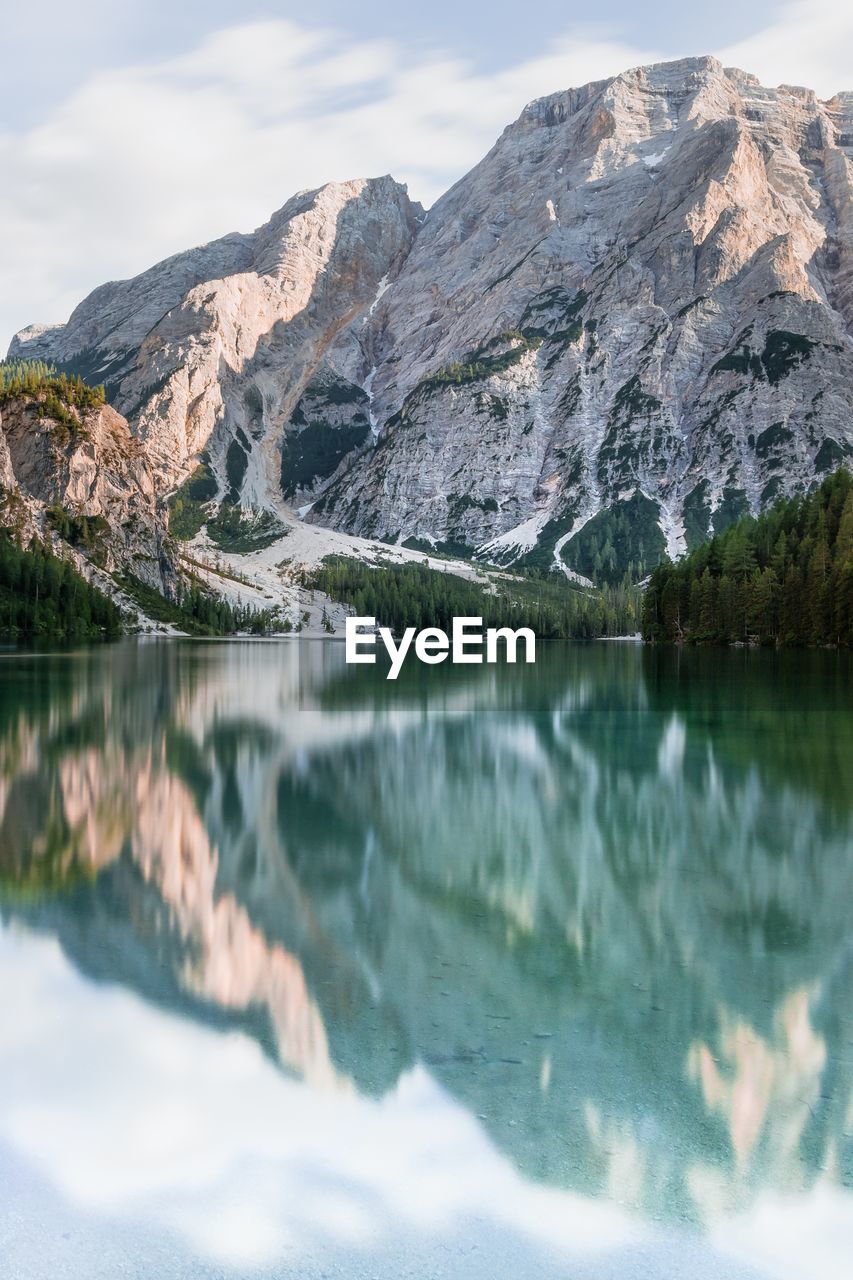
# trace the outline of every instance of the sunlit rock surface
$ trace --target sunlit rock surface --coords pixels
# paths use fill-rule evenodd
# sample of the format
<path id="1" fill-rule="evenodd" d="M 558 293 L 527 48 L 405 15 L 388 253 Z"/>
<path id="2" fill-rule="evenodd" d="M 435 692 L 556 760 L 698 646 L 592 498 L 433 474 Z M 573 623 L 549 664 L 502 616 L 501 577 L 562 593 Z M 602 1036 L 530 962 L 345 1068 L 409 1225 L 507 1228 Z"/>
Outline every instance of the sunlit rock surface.
<path id="1" fill-rule="evenodd" d="M 0 501 L 6 521 L 26 534 L 44 530 L 44 513 L 50 508 L 61 508 L 70 517 L 86 517 L 93 521 L 93 545 L 88 549 L 92 559 L 106 569 L 128 570 L 162 591 L 172 570 L 165 550 L 166 522 L 158 500 L 154 475 L 144 447 L 129 431 L 127 422 L 109 404 L 85 410 L 69 409 L 70 425 L 48 414 L 39 398 L 23 396 L 0 405 Z"/>
<path id="2" fill-rule="evenodd" d="M 237 474 L 244 501 L 263 505 L 271 488 L 279 489 L 281 431 L 302 390 L 330 344 L 358 316 L 367 314 L 381 283 L 407 254 L 420 210 L 409 201 L 404 187 L 387 178 L 330 184 L 316 191 L 299 193 L 252 235 L 234 235 L 169 259 L 132 280 L 105 285 L 81 303 L 65 326 L 23 332 L 12 343 L 12 353 L 71 365 L 94 383 L 104 382 L 116 407 L 127 417 L 145 449 L 163 492 L 175 487 L 205 451 L 226 490 L 228 450 L 232 448 L 231 477 Z"/>

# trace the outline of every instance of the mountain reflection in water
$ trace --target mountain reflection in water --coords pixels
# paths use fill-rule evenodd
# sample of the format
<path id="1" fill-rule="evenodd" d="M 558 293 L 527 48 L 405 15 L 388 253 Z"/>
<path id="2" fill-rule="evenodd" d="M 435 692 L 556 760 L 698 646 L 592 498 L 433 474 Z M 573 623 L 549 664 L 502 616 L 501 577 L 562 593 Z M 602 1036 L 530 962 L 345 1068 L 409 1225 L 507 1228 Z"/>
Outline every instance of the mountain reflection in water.
<path id="1" fill-rule="evenodd" d="M 476 1121 L 525 1180 L 619 1205 L 644 1221 L 708 1232 L 770 1194 L 796 1199 L 818 1189 L 847 1195 L 853 1174 L 853 998 L 850 905 L 853 900 L 853 709 L 849 663 L 833 654 L 659 653 L 631 645 L 541 646 L 535 667 L 407 669 L 395 684 L 378 671 L 345 667 L 339 644 L 137 643 L 72 655 L 15 655 L 0 659 L 0 911 L 5 926 L 56 941 L 81 975 L 122 987 L 195 1025 L 247 1032 L 275 1065 L 313 1094 L 381 1099 L 424 1072 Z"/>

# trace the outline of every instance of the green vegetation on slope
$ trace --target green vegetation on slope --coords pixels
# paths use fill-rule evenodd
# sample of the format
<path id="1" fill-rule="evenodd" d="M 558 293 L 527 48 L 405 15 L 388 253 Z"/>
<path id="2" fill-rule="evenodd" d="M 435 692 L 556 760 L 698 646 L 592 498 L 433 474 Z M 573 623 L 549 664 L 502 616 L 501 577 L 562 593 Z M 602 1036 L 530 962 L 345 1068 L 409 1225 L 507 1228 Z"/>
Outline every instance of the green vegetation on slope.
<path id="1" fill-rule="evenodd" d="M 665 540 L 658 523 L 658 506 L 637 490 L 629 499 L 615 503 L 592 518 L 560 552 L 565 564 L 597 582 L 614 583 L 621 581 L 626 574 L 630 580 L 640 580 L 659 562 L 665 550 Z"/>
<path id="2" fill-rule="evenodd" d="M 122 632 L 121 611 L 100 591 L 91 585 L 67 562 L 54 555 L 47 546 L 34 540 L 27 549 L 22 548 L 5 530 L 0 530 L 0 638 L 7 641 L 43 639 L 53 641 L 77 641 L 115 638 Z"/>
<path id="3" fill-rule="evenodd" d="M 249 553 L 267 547 L 287 534 L 287 528 L 269 511 L 246 510 L 223 502 L 216 517 L 207 521 L 207 532 L 214 544 L 224 551 L 235 553 Z"/>
<path id="4" fill-rule="evenodd" d="M 104 560 L 102 545 L 103 536 L 109 532 L 109 524 L 102 515 L 92 516 L 70 512 L 58 504 L 47 509 L 45 516 L 47 525 L 62 539 L 83 552 L 96 564 L 101 564 Z"/>
<path id="5" fill-rule="evenodd" d="M 490 377 L 504 372 L 520 361 L 529 350 L 538 348 L 541 342 L 540 336 L 529 336 L 517 330 L 510 330 L 497 335 L 475 350 L 464 355 L 461 361 L 454 361 L 422 379 L 416 386 L 408 398 L 412 398 L 417 394 L 429 394 L 445 386 L 459 386 L 481 382 Z"/>
<path id="6" fill-rule="evenodd" d="M 624 587 L 608 588 L 595 593 L 573 589 L 566 580 L 490 576 L 488 586 L 417 563 L 399 565 L 369 566 L 349 558 L 329 556 L 310 578 L 309 585 L 352 607 L 359 616 L 371 616 L 398 633 L 407 627 L 439 626 L 449 631 L 454 616 L 479 616 L 486 626 L 530 626 L 538 637 L 587 639 L 603 636 L 633 633 L 638 629 L 639 604 L 636 592 Z"/>
<path id="7" fill-rule="evenodd" d="M 208 518 L 208 503 L 217 495 L 217 484 L 204 455 L 193 473 L 178 489 L 169 501 L 169 532 L 175 538 L 182 541 L 189 541 L 197 534 Z"/>
<path id="8" fill-rule="evenodd" d="M 643 601 L 643 633 L 646 640 L 719 644 L 746 642 L 789 647 L 853 644 L 853 476 L 841 469 L 808 496 L 779 502 L 758 518 L 744 517 L 721 534 L 695 549 L 676 565 L 666 561 L 653 572 Z"/>
<path id="9" fill-rule="evenodd" d="M 204 586 L 194 577 L 187 582 L 181 582 L 176 600 L 169 601 L 157 591 L 130 572 L 115 578 L 123 591 L 151 618 L 158 622 L 171 625 L 193 636 L 222 636 L 242 632 L 254 634 L 266 634 L 277 628 L 277 616 L 273 610 L 256 610 L 249 607 L 233 605 Z"/>
<path id="10" fill-rule="evenodd" d="M 41 361 L 0 362 L 0 405 L 20 397 L 35 398 L 41 402 L 44 414 L 71 429 L 79 424 L 72 410 L 77 410 L 81 415 L 90 409 L 101 407 L 105 402 L 104 386 L 91 387 L 78 376 L 59 373 Z"/>
<path id="11" fill-rule="evenodd" d="M 332 475 L 347 454 L 365 444 L 370 432 L 370 425 L 366 416 L 359 412 L 352 422 L 335 425 L 314 419 L 300 430 L 288 432 L 283 441 L 281 453 L 281 485 L 283 494 L 289 498 L 319 480 Z"/>
<path id="12" fill-rule="evenodd" d="M 36 389 L 58 374 L 54 366 L 39 360 L 1 360 L 0 365 L 0 400 L 5 400 L 15 395 L 34 394 Z"/>
<path id="13" fill-rule="evenodd" d="M 764 378 L 772 385 L 776 385 L 796 367 L 810 358 L 811 354 L 821 343 L 805 335 L 784 330 L 771 330 L 767 332 L 763 348 L 760 352 L 750 347 L 748 340 L 753 336 L 751 324 L 738 337 L 732 350 L 719 359 L 711 369 L 711 374 L 732 372 L 744 375 L 749 374 L 755 381 Z"/>
<path id="14" fill-rule="evenodd" d="M 237 434 L 229 445 L 226 455 L 226 478 L 228 482 L 228 500 L 233 503 L 238 503 L 248 466 L 250 448 L 243 432 L 237 427 Z"/>

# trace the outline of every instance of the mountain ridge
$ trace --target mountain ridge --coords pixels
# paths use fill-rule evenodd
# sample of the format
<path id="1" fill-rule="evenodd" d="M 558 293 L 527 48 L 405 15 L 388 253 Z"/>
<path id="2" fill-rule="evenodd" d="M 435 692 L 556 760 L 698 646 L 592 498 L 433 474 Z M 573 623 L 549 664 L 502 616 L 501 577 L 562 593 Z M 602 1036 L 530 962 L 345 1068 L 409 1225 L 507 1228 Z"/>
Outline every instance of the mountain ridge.
<path id="1" fill-rule="evenodd" d="M 674 557 L 739 515 L 806 487 L 853 454 L 853 93 L 820 102 L 812 91 L 789 85 L 767 90 L 755 77 L 703 56 L 644 67 L 529 102 L 484 158 L 425 213 L 391 177 L 332 184 L 292 197 L 262 228 L 174 256 L 132 280 L 103 286 L 80 304 L 66 326 L 31 327 L 15 337 L 9 356 L 41 358 L 107 382 L 109 397 L 142 441 L 164 499 L 203 462 L 217 481 L 214 503 L 229 502 L 371 539 L 606 578 L 647 572 L 665 552 Z"/>

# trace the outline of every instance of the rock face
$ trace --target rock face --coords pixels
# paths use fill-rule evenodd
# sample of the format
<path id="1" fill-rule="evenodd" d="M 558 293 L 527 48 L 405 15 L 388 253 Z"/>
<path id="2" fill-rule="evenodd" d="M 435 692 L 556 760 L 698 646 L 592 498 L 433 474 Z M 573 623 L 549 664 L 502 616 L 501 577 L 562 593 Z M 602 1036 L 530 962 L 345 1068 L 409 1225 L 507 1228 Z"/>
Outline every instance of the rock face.
<path id="1" fill-rule="evenodd" d="M 374 346 L 381 358 L 373 385 L 374 411 L 386 425 L 382 444 L 315 506 L 316 518 L 373 535 L 434 537 L 514 559 L 522 552 L 544 563 L 556 552 L 582 572 L 603 573 L 680 551 L 735 515 L 805 486 L 853 450 L 853 365 L 851 280 L 853 96 L 822 104 L 806 89 L 763 89 L 753 78 L 705 58 L 643 69 L 530 104 L 476 169 L 437 202 L 399 277 L 376 309 Z"/>
<path id="2" fill-rule="evenodd" d="M 105 286 L 80 305 L 66 327 L 25 330 L 11 354 L 57 360 L 108 384 L 110 395 L 144 443 L 161 487 L 179 484 L 202 455 L 216 475 L 220 496 L 262 507 L 315 499 L 307 519 L 366 536 L 443 546 L 505 561 L 560 565 L 602 577 L 647 570 L 666 549 L 673 556 L 738 515 L 800 490 L 853 453 L 853 94 L 821 102 L 805 88 L 763 88 L 753 77 L 703 57 L 644 68 L 531 103 L 479 165 L 423 216 L 389 178 L 332 186 L 296 197 L 254 236 L 235 236 L 171 260 L 132 281 Z"/>
<path id="3" fill-rule="evenodd" d="M 0 425 L 0 488 L 5 492 L 14 491 L 16 484 L 11 458 L 7 441 Z M 2 423 L 2 416 L 0 416 L 0 424 Z"/>
<path id="4" fill-rule="evenodd" d="M 109 404 L 83 411 L 66 409 L 67 421 L 58 421 L 38 398 L 27 395 L 0 405 L 0 486 L 25 523 L 41 524 L 49 508 L 61 509 L 70 522 L 86 520 L 86 533 L 71 534 L 69 539 L 104 569 L 129 568 L 135 575 L 162 591 L 172 571 L 163 547 L 166 531 L 165 516 L 158 507 L 154 477 L 142 444 L 132 436 L 125 420 Z"/>
<path id="5" fill-rule="evenodd" d="M 327 347 L 355 316 L 367 312 L 382 282 L 407 254 L 421 211 L 391 178 L 333 184 L 295 196 L 253 235 L 234 235 L 168 260 L 133 280 L 102 286 L 76 309 L 66 326 L 25 330 L 13 341 L 10 356 L 48 359 L 106 386 L 110 400 L 128 419 L 145 448 L 162 490 L 174 488 L 191 470 L 202 453 L 221 483 L 222 495 L 235 488 L 246 503 L 262 507 L 279 487 L 281 432 L 301 392 Z M 363 359 L 356 334 L 350 334 L 356 364 Z"/>

